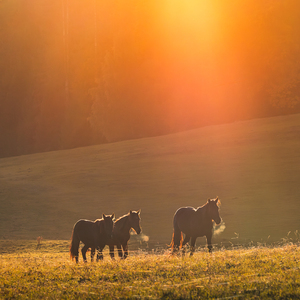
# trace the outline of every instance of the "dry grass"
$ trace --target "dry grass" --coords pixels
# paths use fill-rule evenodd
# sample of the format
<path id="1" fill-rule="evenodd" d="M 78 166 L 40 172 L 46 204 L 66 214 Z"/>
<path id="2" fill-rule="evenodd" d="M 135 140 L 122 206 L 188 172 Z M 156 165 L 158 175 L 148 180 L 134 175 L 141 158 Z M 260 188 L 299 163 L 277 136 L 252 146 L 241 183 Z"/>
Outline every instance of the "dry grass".
<path id="1" fill-rule="evenodd" d="M 273 248 L 265 247 L 254 247 L 229 250 L 221 249 L 211 254 L 201 250 L 197 252 L 192 259 L 188 256 L 184 257 L 171 256 L 167 253 L 153 254 L 142 252 L 133 254 L 125 261 L 117 259 L 113 261 L 106 255 L 104 261 L 99 263 L 76 264 L 68 259 L 67 242 L 61 241 L 47 241 L 40 250 L 33 249 L 34 244 L 22 244 L 28 248 L 0 255 L 0 299 L 130 299 L 134 298 L 141 299 L 231 299 L 237 298 L 244 299 L 300 299 L 300 250 L 299 245 L 291 244 Z"/>

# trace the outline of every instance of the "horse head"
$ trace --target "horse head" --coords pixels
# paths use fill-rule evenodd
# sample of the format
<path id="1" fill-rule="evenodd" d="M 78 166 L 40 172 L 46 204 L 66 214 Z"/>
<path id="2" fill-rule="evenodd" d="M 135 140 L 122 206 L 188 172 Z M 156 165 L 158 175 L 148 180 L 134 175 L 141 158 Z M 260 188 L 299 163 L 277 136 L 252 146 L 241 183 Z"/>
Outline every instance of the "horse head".
<path id="1" fill-rule="evenodd" d="M 209 216 L 216 224 L 220 224 L 221 223 L 221 219 L 219 215 L 219 205 L 218 205 L 220 201 L 219 201 L 218 197 L 215 199 L 208 199 L 208 203 L 207 201 L 208 207 L 208 212 Z"/>
<path id="2" fill-rule="evenodd" d="M 114 214 L 110 215 L 107 215 L 103 214 L 104 226 L 106 235 L 111 238 L 112 236 L 112 231 L 113 231 L 115 215 Z"/>
<path id="3" fill-rule="evenodd" d="M 140 210 L 136 211 L 132 211 L 130 210 L 129 218 L 131 227 L 132 228 L 136 231 L 137 234 L 139 234 L 141 233 L 140 220 Z"/>

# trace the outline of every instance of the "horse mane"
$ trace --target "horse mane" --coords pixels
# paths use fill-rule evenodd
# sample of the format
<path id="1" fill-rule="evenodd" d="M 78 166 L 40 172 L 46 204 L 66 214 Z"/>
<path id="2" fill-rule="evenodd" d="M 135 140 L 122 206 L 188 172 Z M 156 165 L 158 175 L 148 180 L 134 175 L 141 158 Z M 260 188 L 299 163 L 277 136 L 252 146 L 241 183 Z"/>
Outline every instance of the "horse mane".
<path id="1" fill-rule="evenodd" d="M 208 200 L 205 204 L 196 208 L 196 212 L 197 211 L 202 208 L 203 208 L 207 205 L 210 203 L 208 201 L 211 200 L 217 200 L 218 199 L 217 205 L 219 209 L 221 206 L 221 200 L 217 197 L 214 199 L 208 199 Z"/>
<path id="2" fill-rule="evenodd" d="M 131 213 L 128 213 L 118 218 L 115 222 L 114 227 L 117 228 L 119 229 L 117 230 L 122 230 L 125 225 L 128 218 L 130 214 Z"/>
<path id="3" fill-rule="evenodd" d="M 121 220 L 121 219 L 125 219 L 125 217 L 129 216 L 130 213 L 128 213 L 118 218 L 115 222 L 115 223 Z"/>
<path id="4" fill-rule="evenodd" d="M 195 211 L 198 211 L 203 208 L 209 203 L 207 201 L 205 204 L 196 208 Z"/>

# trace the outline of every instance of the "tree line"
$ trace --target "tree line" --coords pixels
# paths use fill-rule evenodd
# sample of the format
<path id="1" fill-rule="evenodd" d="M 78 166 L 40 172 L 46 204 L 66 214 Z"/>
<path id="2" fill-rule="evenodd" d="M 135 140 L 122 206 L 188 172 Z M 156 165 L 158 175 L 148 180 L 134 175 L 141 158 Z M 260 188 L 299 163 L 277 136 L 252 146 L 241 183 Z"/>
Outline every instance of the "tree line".
<path id="1" fill-rule="evenodd" d="M 214 11 L 214 24 L 205 14 L 205 2 L 190 0 L 195 6 L 186 7 L 178 0 L 90 0 L 86 1 L 74 0 L 1 0 L 0 7 L 0 157 L 84 146 L 135 138 L 160 135 L 207 125 L 259 117 L 300 112 L 300 90 L 300 4 L 298 0 L 275 1 L 235 0 L 228 2 L 217 0 L 210 1 L 210 9 Z"/>

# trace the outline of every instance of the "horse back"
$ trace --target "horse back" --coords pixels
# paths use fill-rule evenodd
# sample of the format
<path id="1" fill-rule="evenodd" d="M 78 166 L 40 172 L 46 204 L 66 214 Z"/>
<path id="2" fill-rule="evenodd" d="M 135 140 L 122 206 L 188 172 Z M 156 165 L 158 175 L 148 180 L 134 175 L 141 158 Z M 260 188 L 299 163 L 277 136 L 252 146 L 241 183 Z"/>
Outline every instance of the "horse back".
<path id="1" fill-rule="evenodd" d="M 95 222 L 94 221 L 86 220 L 82 220 L 84 219 L 77 221 L 74 226 L 73 232 L 80 240 L 82 242 L 86 245 L 94 246 L 95 240 L 95 238 L 97 234 L 95 226 Z"/>
<path id="2" fill-rule="evenodd" d="M 176 222 L 182 223 L 180 222 L 184 222 L 195 215 L 196 210 L 192 207 L 181 207 L 175 212 L 173 220 L 174 224 Z"/>
<path id="3" fill-rule="evenodd" d="M 77 221 L 74 226 L 74 231 L 76 232 L 77 230 L 77 232 L 82 230 L 91 229 L 94 223 L 94 221 L 87 220 L 83 219 L 81 219 Z"/>
<path id="4" fill-rule="evenodd" d="M 179 230 L 185 234 L 191 236 L 203 236 L 205 233 L 205 228 L 201 228 L 199 225 L 201 224 L 201 218 L 198 213 L 197 215 L 196 209 L 192 207 L 181 207 L 176 211 L 174 216 L 173 221 L 174 230 Z"/>

